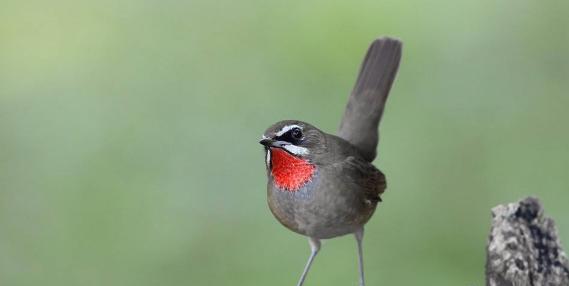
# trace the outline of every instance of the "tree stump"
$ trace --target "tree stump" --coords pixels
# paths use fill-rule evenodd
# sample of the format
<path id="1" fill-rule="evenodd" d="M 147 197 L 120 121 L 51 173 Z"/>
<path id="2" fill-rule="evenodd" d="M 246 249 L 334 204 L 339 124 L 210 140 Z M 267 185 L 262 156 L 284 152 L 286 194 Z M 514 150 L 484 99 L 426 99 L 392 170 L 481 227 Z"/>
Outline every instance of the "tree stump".
<path id="1" fill-rule="evenodd" d="M 486 286 L 555 286 L 560 285 L 569 286 L 569 265 L 567 257 L 561 246 L 553 219 L 544 216 L 542 207 L 537 198 L 529 197 L 518 202 L 498 206 L 492 209 L 492 225 L 487 247 L 486 276 Z"/>

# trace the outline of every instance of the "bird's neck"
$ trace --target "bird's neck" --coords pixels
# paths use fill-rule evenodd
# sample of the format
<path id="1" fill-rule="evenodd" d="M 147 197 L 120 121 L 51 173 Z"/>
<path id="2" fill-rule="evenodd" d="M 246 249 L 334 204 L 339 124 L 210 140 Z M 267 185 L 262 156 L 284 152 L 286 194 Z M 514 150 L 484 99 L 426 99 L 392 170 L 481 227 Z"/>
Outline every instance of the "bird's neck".
<path id="1" fill-rule="evenodd" d="M 271 165 L 270 172 L 273 178 L 274 183 L 278 188 L 286 191 L 295 192 L 300 190 L 302 186 L 303 186 L 311 180 L 315 172 L 315 166 L 306 160 L 295 156 L 281 149 L 275 148 L 270 148 L 270 161 Z"/>

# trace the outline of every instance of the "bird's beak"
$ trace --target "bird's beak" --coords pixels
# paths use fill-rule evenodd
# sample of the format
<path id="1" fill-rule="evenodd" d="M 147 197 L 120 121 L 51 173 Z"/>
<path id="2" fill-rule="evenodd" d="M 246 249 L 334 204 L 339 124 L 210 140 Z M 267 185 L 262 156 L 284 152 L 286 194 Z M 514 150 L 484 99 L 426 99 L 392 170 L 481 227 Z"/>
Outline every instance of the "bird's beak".
<path id="1" fill-rule="evenodd" d="M 288 145 L 290 145 L 290 143 L 284 141 L 280 141 L 268 138 L 265 138 L 261 140 L 258 142 L 262 145 L 263 145 L 268 148 L 270 147 L 279 148 L 283 148 L 283 146 Z"/>
<path id="2" fill-rule="evenodd" d="M 274 144 L 276 141 L 272 139 L 266 138 L 263 139 L 259 141 L 260 144 L 266 146 L 264 147 L 269 147 L 274 146 Z"/>
<path id="3" fill-rule="evenodd" d="M 308 150 L 305 148 L 296 146 L 290 143 L 285 141 L 281 141 L 268 138 L 264 138 L 258 142 L 263 145 L 267 151 L 272 148 L 278 148 L 283 150 L 294 156 L 302 156 L 308 154 Z"/>

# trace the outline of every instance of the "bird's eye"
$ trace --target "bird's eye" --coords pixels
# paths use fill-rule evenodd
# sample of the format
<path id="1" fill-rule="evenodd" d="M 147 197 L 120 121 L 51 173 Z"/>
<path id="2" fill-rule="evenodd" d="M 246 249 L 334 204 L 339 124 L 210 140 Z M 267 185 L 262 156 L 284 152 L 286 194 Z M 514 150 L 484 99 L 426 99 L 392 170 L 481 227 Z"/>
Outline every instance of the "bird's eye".
<path id="1" fill-rule="evenodd" d="M 292 138 L 297 139 L 297 140 L 301 139 L 303 135 L 301 129 L 299 128 L 295 128 L 291 130 L 291 134 Z"/>

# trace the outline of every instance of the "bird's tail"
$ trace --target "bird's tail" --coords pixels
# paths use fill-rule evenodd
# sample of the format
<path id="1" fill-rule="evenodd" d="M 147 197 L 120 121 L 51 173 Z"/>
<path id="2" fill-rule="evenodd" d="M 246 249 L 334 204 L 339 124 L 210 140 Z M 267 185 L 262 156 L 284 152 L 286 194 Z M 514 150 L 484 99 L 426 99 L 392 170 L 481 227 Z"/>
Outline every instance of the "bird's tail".
<path id="1" fill-rule="evenodd" d="M 395 78 L 398 69 L 401 56 L 402 44 L 399 40 L 385 37 L 374 40 L 370 46 L 361 66 L 359 74 L 352 92 L 349 98 L 344 115 L 339 128 L 338 135 L 359 148 L 362 154 L 369 162 L 373 161 L 376 156 L 376 150 L 379 138 L 378 127 L 390 89 Z"/>

